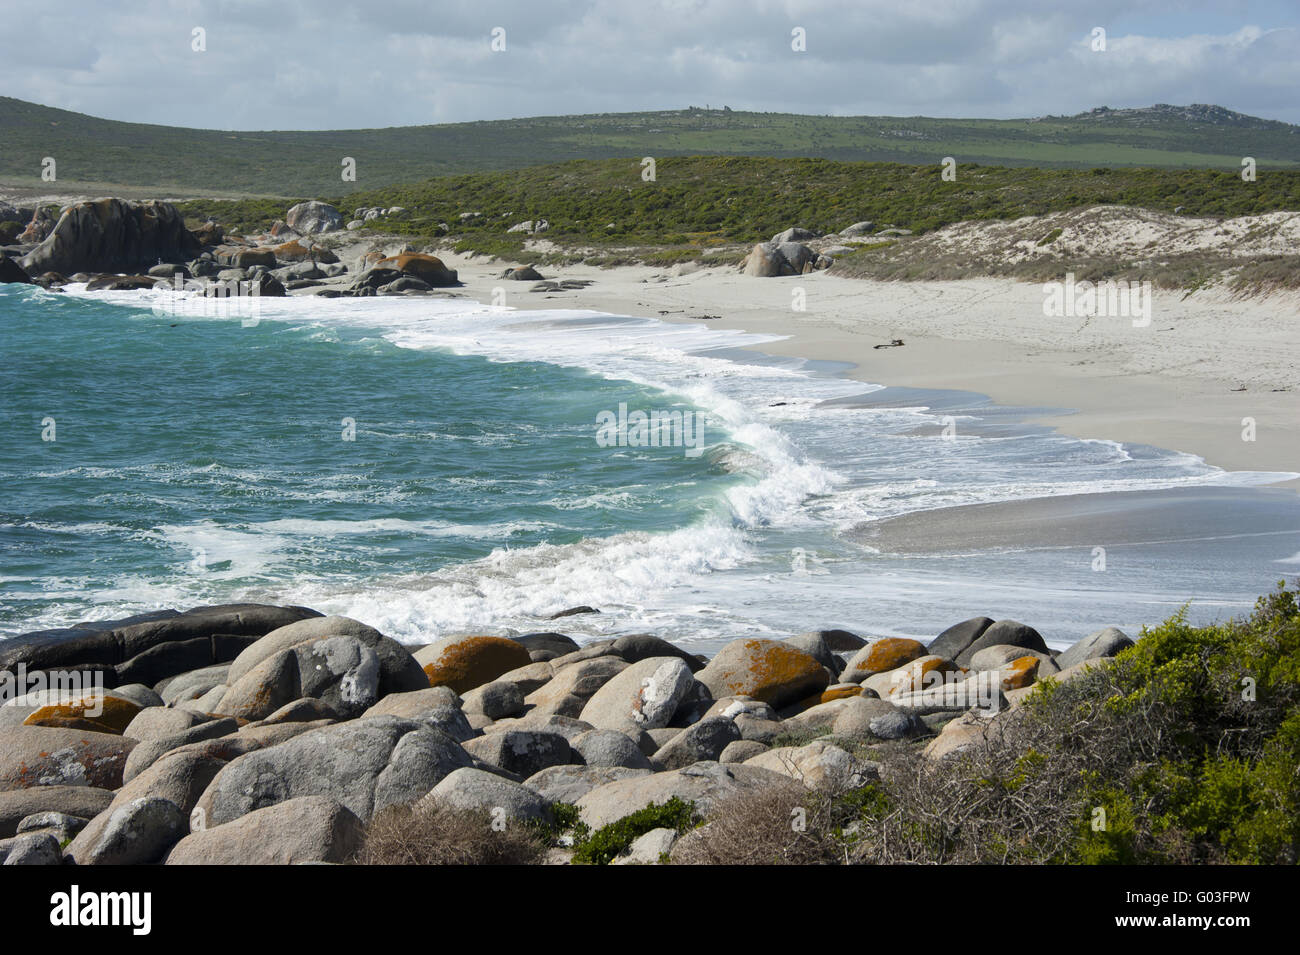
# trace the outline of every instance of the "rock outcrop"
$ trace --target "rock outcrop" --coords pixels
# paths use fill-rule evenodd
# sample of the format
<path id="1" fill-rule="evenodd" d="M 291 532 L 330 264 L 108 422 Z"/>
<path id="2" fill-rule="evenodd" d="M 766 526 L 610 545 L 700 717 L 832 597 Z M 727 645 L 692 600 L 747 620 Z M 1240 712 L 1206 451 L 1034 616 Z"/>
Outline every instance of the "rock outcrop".
<path id="1" fill-rule="evenodd" d="M 181 262 L 192 258 L 200 249 L 199 241 L 186 228 L 181 216 L 172 204 L 155 201 L 137 202 L 112 198 L 75 203 L 65 209 L 47 237 L 19 262 L 30 275 L 53 271 L 68 274 L 79 272 L 116 272 L 155 265 L 158 261 Z"/>

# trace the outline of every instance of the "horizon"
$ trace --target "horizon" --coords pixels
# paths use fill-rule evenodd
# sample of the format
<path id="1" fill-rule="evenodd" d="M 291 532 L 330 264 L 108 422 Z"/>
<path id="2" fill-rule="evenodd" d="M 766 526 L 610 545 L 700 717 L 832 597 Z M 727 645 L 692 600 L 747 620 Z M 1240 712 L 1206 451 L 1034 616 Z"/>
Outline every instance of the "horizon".
<path id="1" fill-rule="evenodd" d="M 228 131 L 301 131 L 387 128 L 556 116 L 662 111 L 665 103 L 725 104 L 738 111 L 808 115 L 1005 119 L 1076 115 L 1102 104 L 1123 110 L 1158 103 L 1213 103 L 1247 115 L 1300 123 L 1294 89 L 1300 86 L 1300 9 L 1279 0 L 1240 0 L 1225 13 L 1206 0 L 1130 4 L 1115 0 L 1070 0 L 1047 12 L 1030 0 L 984 0 L 904 11 L 885 0 L 833 0 L 814 9 L 799 3 L 673 0 L 635 7 L 594 0 L 579 8 L 492 0 L 468 10 L 438 10 L 400 2 L 380 23 L 337 1 L 267 7 L 202 0 L 185 6 L 151 0 L 125 11 L 78 0 L 31 13 L 21 46 L 0 63 L 0 87 L 15 98 L 116 121 Z"/>
<path id="2" fill-rule="evenodd" d="M 1246 118 L 1295 125 L 1300 124 L 1273 116 L 1247 113 L 1215 103 L 1196 102 L 1180 103 L 1157 102 L 1134 106 L 1117 106 L 1102 104 L 1073 113 L 1044 113 L 1033 115 L 1005 117 L 967 115 L 955 116 L 892 113 L 848 114 L 806 112 L 796 113 L 772 110 L 734 108 L 730 104 L 706 105 L 690 104 L 682 106 L 632 110 L 614 110 L 584 113 L 546 114 L 538 113 L 494 118 L 379 126 L 301 128 L 283 127 L 237 128 L 150 123 L 119 119 L 82 112 L 58 105 L 31 101 L 0 94 L 0 99 L 9 99 L 43 108 L 74 113 L 94 119 L 138 125 L 151 125 L 208 132 L 270 133 L 323 132 L 356 132 L 487 123 L 503 123 L 570 118 L 603 117 L 629 115 L 686 113 L 692 110 L 711 113 L 729 112 L 762 116 L 790 116 L 841 119 L 950 120 L 1005 122 L 1076 119 L 1101 110 L 1116 112 L 1136 112 L 1167 107 L 1180 110 L 1201 107 L 1224 109 Z"/>

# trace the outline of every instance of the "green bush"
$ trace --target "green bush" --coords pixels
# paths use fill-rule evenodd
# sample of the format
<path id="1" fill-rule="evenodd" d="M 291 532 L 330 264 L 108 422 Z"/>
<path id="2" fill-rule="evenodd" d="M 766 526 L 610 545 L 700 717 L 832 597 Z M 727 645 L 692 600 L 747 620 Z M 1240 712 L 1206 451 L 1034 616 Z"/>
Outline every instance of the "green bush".
<path id="1" fill-rule="evenodd" d="M 654 803 L 597 830 L 585 838 L 575 841 L 575 849 L 572 861 L 576 864 L 606 865 L 627 849 L 639 837 L 655 829 L 669 828 L 681 833 L 695 827 L 701 821 L 694 804 L 674 796 L 661 805 Z"/>

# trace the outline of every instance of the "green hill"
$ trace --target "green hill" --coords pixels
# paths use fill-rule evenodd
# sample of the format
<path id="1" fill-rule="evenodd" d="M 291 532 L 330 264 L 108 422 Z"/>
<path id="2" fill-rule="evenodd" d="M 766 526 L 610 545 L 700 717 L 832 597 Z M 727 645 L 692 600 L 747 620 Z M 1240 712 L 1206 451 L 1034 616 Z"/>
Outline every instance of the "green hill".
<path id="1" fill-rule="evenodd" d="M 692 108 L 669 111 L 550 117 L 378 129 L 315 131 L 221 131 L 116 122 L 0 96 L 0 185 L 56 191 L 39 179 L 42 158 L 52 155 L 58 162 L 58 191 L 89 191 L 184 196 L 336 196 L 434 177 L 543 165 L 571 160 L 701 155 L 795 157 L 930 165 L 946 156 L 981 165 L 1087 168 L 1095 166 L 1239 169 L 1242 156 L 1254 156 L 1261 169 L 1300 169 L 1300 127 L 1248 116 L 1213 106 L 1160 106 L 1131 110 L 1100 109 L 1075 116 L 1009 120 L 810 116 Z M 344 156 L 357 160 L 357 182 L 343 182 L 340 173 Z"/>

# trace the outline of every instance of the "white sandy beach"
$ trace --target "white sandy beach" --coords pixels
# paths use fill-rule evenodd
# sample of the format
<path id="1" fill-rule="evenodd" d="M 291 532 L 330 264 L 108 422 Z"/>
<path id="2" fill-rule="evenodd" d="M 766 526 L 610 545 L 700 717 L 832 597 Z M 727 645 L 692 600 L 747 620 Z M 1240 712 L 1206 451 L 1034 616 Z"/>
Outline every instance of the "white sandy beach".
<path id="1" fill-rule="evenodd" d="M 822 272 L 787 278 L 754 278 L 728 267 L 677 274 L 661 267 L 541 268 L 545 278 L 591 278 L 595 284 L 583 290 L 533 293 L 531 283 L 503 281 L 498 277 L 508 263 L 441 254 L 460 274 L 467 295 L 490 302 L 494 289 L 505 289 L 507 305 L 520 308 L 577 308 L 687 322 L 708 320 L 712 325 L 786 337 L 762 347 L 773 354 L 853 363 L 852 377 L 879 384 L 978 391 L 1003 404 L 1046 410 L 1036 419 L 1076 436 L 1145 444 L 1194 453 L 1227 470 L 1300 472 L 1300 296 L 1290 293 L 1242 300 L 1217 290 L 1192 294 L 1155 291 L 1150 324 L 1137 328 L 1129 318 L 1063 318 L 1044 315 L 1042 285 L 995 278 L 949 282 L 881 282 L 843 278 Z M 1243 440 L 1244 419 L 1254 420 L 1255 441 Z M 791 306 L 800 288 L 807 299 L 803 312 Z M 876 349 L 893 339 L 903 339 L 905 346 Z"/>

